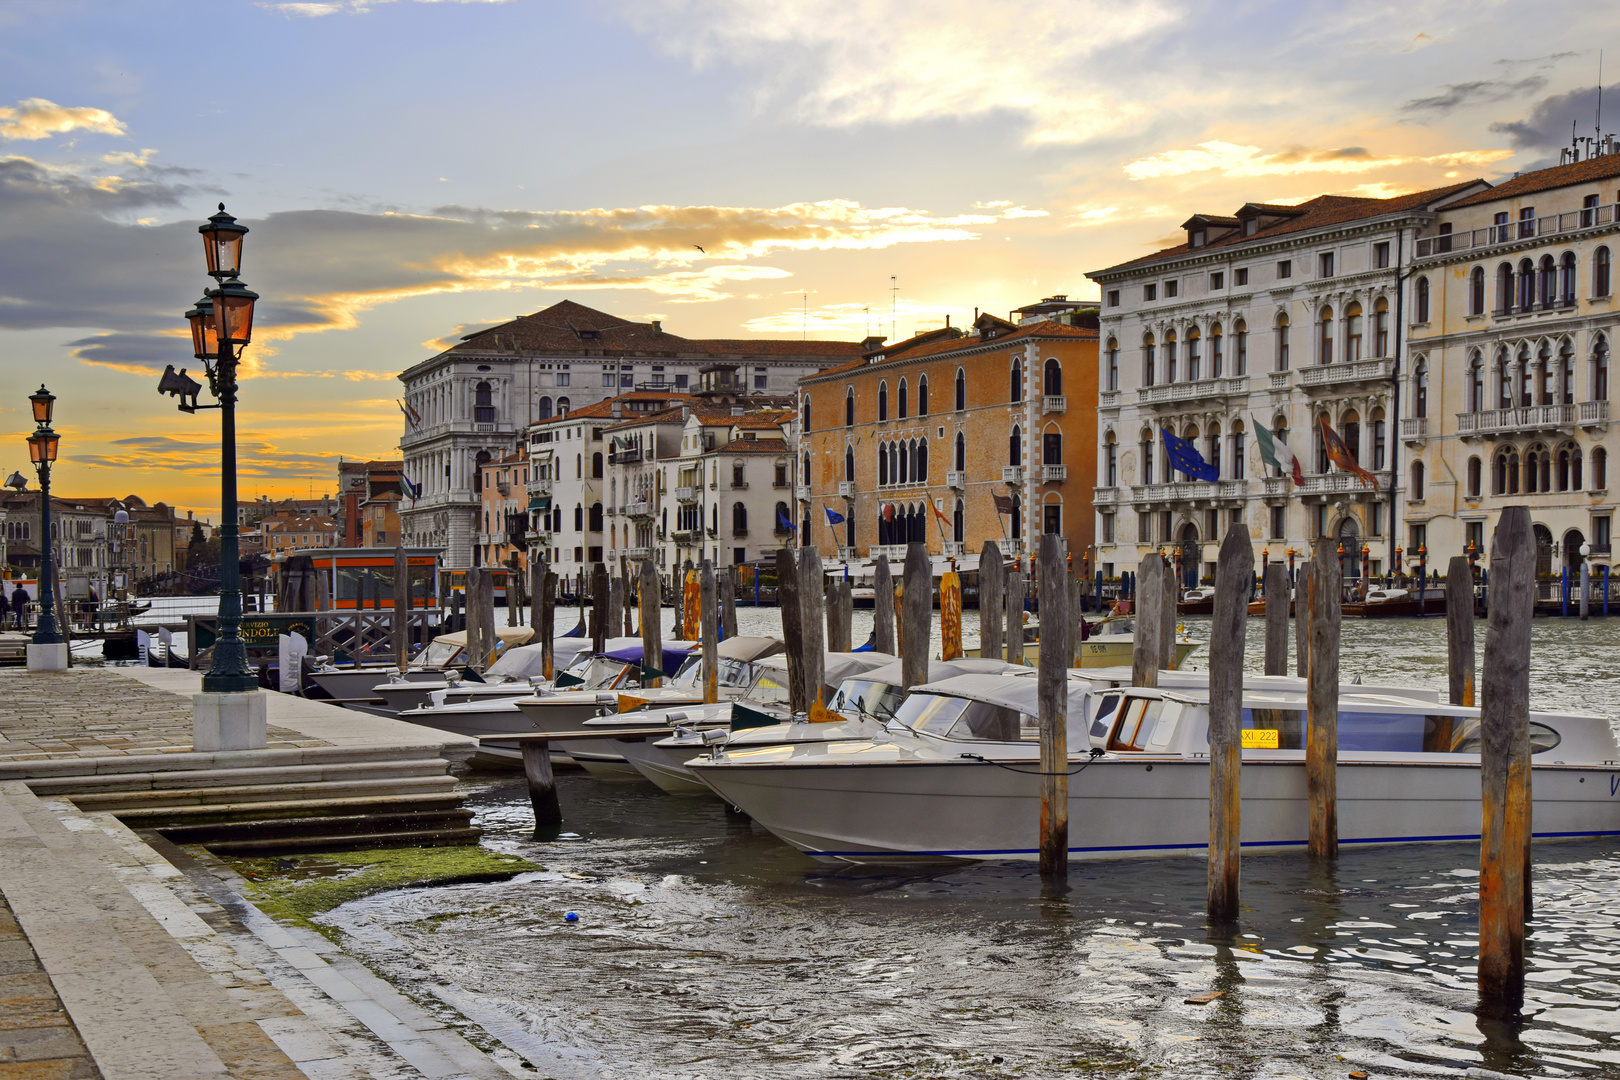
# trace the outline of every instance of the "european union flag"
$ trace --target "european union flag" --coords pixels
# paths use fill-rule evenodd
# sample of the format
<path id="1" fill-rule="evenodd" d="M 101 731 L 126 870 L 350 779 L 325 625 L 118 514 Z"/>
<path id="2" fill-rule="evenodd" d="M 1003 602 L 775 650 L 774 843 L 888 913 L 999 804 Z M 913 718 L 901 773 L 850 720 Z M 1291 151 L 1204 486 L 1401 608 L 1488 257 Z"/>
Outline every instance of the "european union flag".
<path id="1" fill-rule="evenodd" d="M 1161 432 L 1169 461 L 1172 467 L 1191 478 L 1204 481 L 1214 481 L 1219 479 L 1219 471 L 1217 467 L 1207 462 L 1192 444 L 1172 434 L 1168 428 L 1163 428 Z"/>
<path id="2" fill-rule="evenodd" d="M 829 525 L 833 526 L 845 522 L 845 517 L 829 508 L 824 508 L 827 516 Z"/>
<path id="3" fill-rule="evenodd" d="M 780 526 L 787 532 L 796 534 L 797 530 L 793 523 L 789 520 L 785 512 L 778 510 L 778 518 Z"/>

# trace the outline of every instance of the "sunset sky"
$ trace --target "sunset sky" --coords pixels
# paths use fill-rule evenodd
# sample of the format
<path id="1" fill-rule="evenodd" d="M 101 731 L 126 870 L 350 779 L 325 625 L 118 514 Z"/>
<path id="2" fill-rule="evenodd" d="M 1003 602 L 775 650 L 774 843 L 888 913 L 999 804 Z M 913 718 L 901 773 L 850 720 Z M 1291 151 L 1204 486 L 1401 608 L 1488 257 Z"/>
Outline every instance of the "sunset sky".
<path id="1" fill-rule="evenodd" d="M 180 316 L 206 286 L 196 228 L 221 200 L 250 227 L 242 278 L 263 297 L 241 405 L 242 496 L 333 491 L 338 457 L 389 457 L 401 432 L 398 373 L 467 332 L 567 298 L 692 337 L 898 335 L 1059 294 L 1096 296 L 1084 273 L 1167 245 L 1191 212 L 1229 213 L 1245 201 L 1293 202 L 1322 193 L 1386 195 L 1553 163 L 1572 125 L 1593 133 L 1600 44 L 1614 43 L 1606 67 L 1620 72 L 1620 4 L 1429 3 L 913 2 L 906 0 L 625 0 L 316 0 L 312 2 L 0 1 L 0 436 L 10 448 L 0 470 L 26 469 L 27 396 L 43 379 L 57 395 L 63 448 L 56 486 L 67 494 L 161 498 L 217 519 L 218 413 L 181 414 L 154 390 L 166 362 L 195 369 Z M 1611 86 L 1605 131 L 1620 131 L 1620 94 Z"/>

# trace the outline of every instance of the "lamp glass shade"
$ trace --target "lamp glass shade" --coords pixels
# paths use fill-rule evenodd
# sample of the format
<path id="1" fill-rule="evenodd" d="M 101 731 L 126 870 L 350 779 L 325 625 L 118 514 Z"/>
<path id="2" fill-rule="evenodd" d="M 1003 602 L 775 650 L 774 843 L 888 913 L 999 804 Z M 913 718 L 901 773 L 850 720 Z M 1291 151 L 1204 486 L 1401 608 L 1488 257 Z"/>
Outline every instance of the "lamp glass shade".
<path id="1" fill-rule="evenodd" d="M 35 465 L 53 463 L 56 459 L 60 436 L 47 429 L 30 435 L 28 439 L 31 463 Z"/>
<path id="2" fill-rule="evenodd" d="M 55 397 L 42 385 L 39 391 L 30 396 L 35 423 L 48 425 L 52 421 Z"/>
<path id="3" fill-rule="evenodd" d="M 205 298 L 185 314 L 190 326 L 195 358 L 204 360 L 216 358 L 218 351 L 218 347 L 212 300 Z"/>
<path id="4" fill-rule="evenodd" d="M 209 219 L 209 223 L 198 228 L 203 240 L 209 274 L 219 279 L 238 276 L 240 269 L 243 238 L 249 230 L 224 211 L 224 206 L 220 203 L 220 211 Z"/>
<path id="5" fill-rule="evenodd" d="M 223 283 L 219 290 L 212 290 L 215 307 L 222 317 L 220 332 L 220 340 L 227 345 L 247 345 L 251 340 L 254 306 L 258 296 L 239 281 L 232 280 Z"/>

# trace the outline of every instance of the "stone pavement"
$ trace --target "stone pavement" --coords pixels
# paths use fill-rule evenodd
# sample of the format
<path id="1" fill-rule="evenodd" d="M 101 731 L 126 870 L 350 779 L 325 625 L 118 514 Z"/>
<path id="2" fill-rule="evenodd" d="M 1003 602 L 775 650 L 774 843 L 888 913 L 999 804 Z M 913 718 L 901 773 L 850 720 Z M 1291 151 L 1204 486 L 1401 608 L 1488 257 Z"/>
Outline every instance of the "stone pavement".
<path id="1" fill-rule="evenodd" d="M 16 922 L 9 906 L 0 896 L 0 1080 L 21 1080 L 26 1077 L 44 1080 L 100 1080 L 101 1076 L 66 1012 L 40 962 Z"/>
<path id="2" fill-rule="evenodd" d="M 20 668 L 0 668 L 0 760 L 12 760 L 189 751 L 192 743 L 192 706 L 189 699 L 174 692 L 149 686 L 126 673 L 158 669 L 77 667 L 64 672 L 32 673 Z M 274 724 L 269 730 L 270 747 L 302 747 L 328 745 L 323 739 Z M 176 682 L 201 682 L 198 673 L 175 670 Z"/>

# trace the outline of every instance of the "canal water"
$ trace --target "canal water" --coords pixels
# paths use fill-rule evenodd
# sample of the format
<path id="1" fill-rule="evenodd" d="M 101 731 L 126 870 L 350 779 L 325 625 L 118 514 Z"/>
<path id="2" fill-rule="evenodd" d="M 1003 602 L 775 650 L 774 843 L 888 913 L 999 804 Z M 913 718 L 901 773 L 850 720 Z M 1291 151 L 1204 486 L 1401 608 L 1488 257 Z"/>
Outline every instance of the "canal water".
<path id="1" fill-rule="evenodd" d="M 529 857 L 547 868 L 510 882 L 401 891 L 351 903 L 325 917 L 348 934 L 347 948 L 451 1023 L 533 1063 L 524 1076 L 645 1078 L 1199 1076 L 1288 1077 L 1517 1075 L 1620 1077 L 1620 855 L 1611 841 L 1537 845 L 1528 998 L 1521 1020 L 1503 1025 L 1474 1016 L 1478 846 L 1463 844 L 1346 851 L 1331 869 L 1290 854 L 1244 858 L 1242 924 L 1234 937 L 1210 937 L 1203 922 L 1204 860 L 1183 858 L 1073 865 L 1068 892 L 1045 896 L 1032 867 L 1016 863 L 901 870 L 819 866 L 713 800 L 668 797 L 649 785 L 562 774 L 563 833 L 536 838 L 523 784 L 509 774 L 482 774 L 465 782 L 490 846 Z M 1532 693 L 1535 707 L 1614 713 L 1617 621 L 1537 621 Z M 1341 667 L 1347 677 L 1438 687 L 1445 674 L 1443 620 L 1346 621 Z M 771 632 L 772 611 L 744 612 L 739 629 Z M 1250 620 L 1250 661 L 1258 667 L 1259 620 Z M 1207 620 L 1187 619 L 1190 634 L 1206 637 Z"/>

